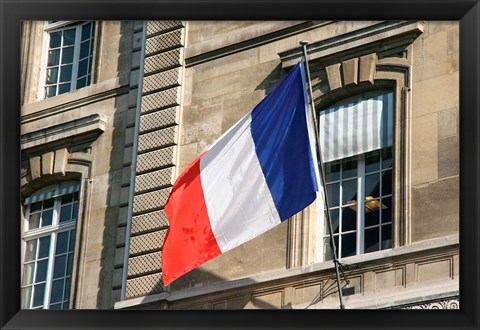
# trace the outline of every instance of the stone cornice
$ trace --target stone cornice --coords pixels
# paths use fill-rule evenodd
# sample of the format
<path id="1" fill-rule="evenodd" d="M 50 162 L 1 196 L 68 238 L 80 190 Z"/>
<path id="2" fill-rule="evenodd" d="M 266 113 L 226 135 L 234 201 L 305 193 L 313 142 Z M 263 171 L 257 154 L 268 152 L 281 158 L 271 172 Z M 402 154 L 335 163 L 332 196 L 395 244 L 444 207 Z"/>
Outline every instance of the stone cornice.
<path id="1" fill-rule="evenodd" d="M 354 50 L 358 53 L 360 47 L 371 48 L 375 46 L 385 49 L 389 47 L 386 45 L 388 41 L 392 41 L 390 47 L 394 48 L 400 43 L 411 43 L 417 36 L 423 32 L 423 23 L 416 21 L 384 21 L 373 25 L 323 40 L 311 43 L 307 45 L 307 53 L 309 57 L 309 61 L 324 60 L 333 55 L 338 58 L 339 54 L 348 52 Z M 279 53 L 283 68 L 290 68 L 302 59 L 302 49 L 299 45 L 299 47 Z"/>

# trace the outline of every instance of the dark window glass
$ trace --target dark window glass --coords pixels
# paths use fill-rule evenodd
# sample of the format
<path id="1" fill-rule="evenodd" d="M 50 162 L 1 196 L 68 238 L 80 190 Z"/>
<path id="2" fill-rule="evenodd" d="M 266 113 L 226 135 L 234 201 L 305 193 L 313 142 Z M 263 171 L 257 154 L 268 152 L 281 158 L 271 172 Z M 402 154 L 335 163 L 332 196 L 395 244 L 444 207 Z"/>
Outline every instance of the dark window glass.
<path id="1" fill-rule="evenodd" d="M 393 210 L 392 203 L 392 198 L 390 197 L 386 198 L 383 198 L 382 201 L 382 223 L 392 222 L 392 214 Z"/>
<path id="2" fill-rule="evenodd" d="M 92 23 L 87 23 L 89 24 L 85 24 L 82 28 L 82 41 L 83 41 L 90 38 L 91 37 L 92 27 Z"/>
<path id="3" fill-rule="evenodd" d="M 369 208 L 369 204 L 367 203 L 371 203 L 370 205 L 378 207 L 378 200 L 373 200 L 369 202 L 367 202 L 365 209 L 365 227 L 373 226 L 374 225 L 378 225 L 380 216 L 380 212 L 379 208 L 375 209 L 374 208 L 374 207 Z"/>
<path id="4" fill-rule="evenodd" d="M 59 279 L 61 280 L 56 280 L 52 282 L 51 295 L 51 297 L 50 302 L 53 303 L 59 302 L 63 300 L 64 284 L 64 279 Z"/>
<path id="5" fill-rule="evenodd" d="M 45 281 L 46 279 L 47 269 L 48 263 L 48 259 L 44 259 L 46 260 L 39 261 L 37 262 L 37 266 L 35 280 L 36 283 Z"/>
<path id="6" fill-rule="evenodd" d="M 42 237 L 38 240 L 40 240 L 40 245 L 38 259 L 45 258 L 49 256 L 50 242 L 50 240 L 51 236 L 44 236 L 46 237 Z"/>
<path id="7" fill-rule="evenodd" d="M 348 207 L 342 209 L 342 232 L 350 231 L 352 230 L 356 230 L 357 226 L 356 215 L 357 213 Z"/>
<path id="8" fill-rule="evenodd" d="M 42 202 L 37 202 L 32 204 L 31 205 L 30 210 L 31 214 L 33 212 L 37 212 L 41 210 L 42 206 Z"/>
<path id="9" fill-rule="evenodd" d="M 387 195 L 392 194 L 392 170 L 387 170 L 382 173 L 382 193 L 383 195 Z"/>
<path id="10" fill-rule="evenodd" d="M 71 194 L 66 194 L 68 195 L 63 195 L 61 199 L 61 202 L 62 204 L 71 203 L 73 199 L 73 195 Z"/>
<path id="11" fill-rule="evenodd" d="M 50 66 L 54 66 L 59 64 L 60 50 L 58 49 L 54 50 L 49 50 L 48 54 L 48 58 L 47 65 Z"/>
<path id="12" fill-rule="evenodd" d="M 380 168 L 380 150 L 377 150 L 366 154 L 365 159 L 366 166 L 365 167 L 365 172 L 368 173 L 379 170 Z"/>
<path id="13" fill-rule="evenodd" d="M 36 285 L 34 287 L 34 293 L 33 306 L 31 307 L 35 307 L 43 305 L 44 296 L 45 290 L 45 285 L 43 282 L 42 284 Z"/>
<path id="14" fill-rule="evenodd" d="M 50 304 L 50 309 L 53 310 L 61 310 L 62 308 L 62 303 L 57 303 L 55 304 Z"/>
<path id="15" fill-rule="evenodd" d="M 69 249 L 67 250 L 72 251 L 73 251 L 75 243 L 75 230 L 72 230 L 68 233 L 70 233 L 69 245 Z"/>
<path id="16" fill-rule="evenodd" d="M 46 98 L 51 97 L 56 95 L 56 86 L 51 86 L 46 88 Z"/>
<path id="17" fill-rule="evenodd" d="M 69 83 L 65 83 L 67 84 L 63 84 L 59 85 L 58 92 L 59 95 L 62 94 L 66 93 L 70 91 L 71 87 L 70 88 L 71 84 Z"/>
<path id="18" fill-rule="evenodd" d="M 60 82 L 67 82 L 71 81 L 72 73 L 72 65 L 65 65 L 67 66 L 62 66 L 60 72 Z"/>
<path id="19" fill-rule="evenodd" d="M 328 182 L 335 181 L 340 179 L 340 161 L 336 161 L 328 163 L 325 165 L 326 181 Z"/>
<path id="20" fill-rule="evenodd" d="M 366 229 L 365 232 L 364 246 L 364 250 L 366 253 L 369 252 L 378 251 L 379 249 L 379 227 L 373 227 L 375 228 Z"/>
<path id="21" fill-rule="evenodd" d="M 380 177 L 378 173 L 367 175 L 365 177 L 365 195 L 366 197 L 370 196 L 374 198 L 379 197 L 380 187 Z"/>
<path id="22" fill-rule="evenodd" d="M 83 59 L 89 56 L 90 52 L 90 42 L 88 41 L 84 41 L 86 42 L 82 42 L 80 46 L 80 59 Z"/>
<path id="23" fill-rule="evenodd" d="M 328 184 L 327 187 L 327 194 L 329 207 L 334 207 L 339 205 L 340 184 L 341 183 L 334 183 L 332 184 Z"/>
<path id="24" fill-rule="evenodd" d="M 77 82 L 77 88 L 81 88 L 86 86 L 87 84 L 87 77 L 83 77 L 85 78 L 78 79 Z"/>
<path id="25" fill-rule="evenodd" d="M 69 64 L 73 62 L 74 48 L 75 47 L 67 47 L 69 48 L 64 48 L 62 54 L 62 64 Z"/>
<path id="26" fill-rule="evenodd" d="M 345 205 L 355 203 L 357 200 L 357 181 L 355 178 L 354 180 L 350 180 L 342 182 L 343 197 L 342 198 L 342 205 Z"/>
<path id="27" fill-rule="evenodd" d="M 67 29 L 69 30 L 64 30 L 64 37 L 63 46 L 70 45 L 74 45 L 75 43 L 75 39 L 76 29 Z"/>
<path id="28" fill-rule="evenodd" d="M 352 233 L 350 234 L 346 234 L 342 235 L 342 250 L 341 257 L 345 257 L 352 256 L 356 254 L 356 233 Z"/>
<path id="29" fill-rule="evenodd" d="M 57 48 L 61 46 L 61 36 L 62 32 L 60 31 L 58 32 L 50 33 L 50 39 L 49 48 Z"/>
<path id="30" fill-rule="evenodd" d="M 62 232 L 57 235 L 57 241 L 55 254 L 61 254 L 67 252 L 68 244 L 69 232 Z"/>
<path id="31" fill-rule="evenodd" d="M 66 255 L 61 255 L 63 256 L 59 256 L 55 257 L 54 270 L 53 277 L 54 279 L 58 278 L 63 277 L 65 276 L 66 264 Z"/>
<path id="32" fill-rule="evenodd" d="M 342 179 L 354 177 L 357 175 L 357 155 L 353 157 L 347 158 L 343 160 L 342 161 Z"/>
<path id="33" fill-rule="evenodd" d="M 70 204 L 61 207 L 60 216 L 60 223 L 65 222 L 71 220 L 71 213 L 72 205 Z"/>
<path id="34" fill-rule="evenodd" d="M 390 225 L 385 225 L 387 226 L 382 226 L 382 234 L 381 249 L 387 249 L 391 248 L 392 227 L 391 225 Z"/>
<path id="35" fill-rule="evenodd" d="M 80 77 L 85 76 L 87 73 L 88 63 L 88 59 L 86 59 L 79 62 L 78 75 L 76 76 Z"/>
<path id="36" fill-rule="evenodd" d="M 43 209 L 52 208 L 53 208 L 54 204 L 54 199 L 52 198 L 50 199 L 44 200 L 43 203 Z"/>
<path id="37" fill-rule="evenodd" d="M 52 224 L 53 214 L 53 209 L 49 209 L 51 210 L 44 211 L 42 214 L 42 227 L 49 226 Z"/>
<path id="38" fill-rule="evenodd" d="M 384 148 L 382 151 L 382 168 L 388 168 L 392 167 L 392 148 L 390 147 L 388 148 Z"/>

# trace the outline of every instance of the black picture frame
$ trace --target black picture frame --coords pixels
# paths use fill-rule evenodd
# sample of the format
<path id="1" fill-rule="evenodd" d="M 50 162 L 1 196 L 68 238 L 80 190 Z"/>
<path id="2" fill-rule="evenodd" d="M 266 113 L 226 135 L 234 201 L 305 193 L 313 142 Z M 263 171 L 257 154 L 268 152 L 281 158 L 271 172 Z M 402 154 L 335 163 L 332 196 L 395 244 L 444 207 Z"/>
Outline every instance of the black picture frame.
<path id="1" fill-rule="evenodd" d="M 219 329 L 264 329 L 268 328 L 293 329 L 472 329 L 479 329 L 479 236 L 479 182 L 480 74 L 480 5 L 477 0 L 395 0 L 391 1 L 353 0 L 257 0 L 185 0 L 169 1 L 147 0 L 94 1 L 90 0 L 28 0 L 24 1 L 0 0 L 0 74 L 1 78 L 0 89 L 0 281 L 0 329 Z M 151 20 L 183 19 L 188 20 L 248 20 L 325 19 L 358 20 L 380 19 L 395 20 L 458 20 L 460 24 L 460 217 L 460 310 L 343 310 L 318 310 L 178 311 L 112 310 L 33 311 L 20 309 L 20 190 L 20 21 L 25 20 L 44 20 L 48 19 Z"/>

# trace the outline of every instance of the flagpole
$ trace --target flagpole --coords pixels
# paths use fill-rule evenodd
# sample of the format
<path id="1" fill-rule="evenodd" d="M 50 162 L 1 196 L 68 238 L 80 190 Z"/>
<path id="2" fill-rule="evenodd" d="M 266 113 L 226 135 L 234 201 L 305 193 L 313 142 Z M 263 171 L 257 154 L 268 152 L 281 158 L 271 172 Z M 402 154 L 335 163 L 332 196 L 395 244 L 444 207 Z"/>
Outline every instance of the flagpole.
<path id="1" fill-rule="evenodd" d="M 322 158 L 320 143 L 318 136 L 317 129 L 318 128 L 312 88 L 309 67 L 306 47 L 309 43 L 306 41 L 301 41 L 300 44 L 302 46 L 305 65 L 306 70 L 309 89 L 311 109 L 310 114 L 312 117 L 314 125 L 314 131 L 316 142 L 318 157 L 318 167 L 320 174 L 321 184 L 323 188 L 323 201 L 325 209 L 325 214 L 327 221 L 330 239 L 332 250 L 332 257 L 335 268 L 339 297 L 340 305 L 340 309 L 345 309 L 341 287 L 339 269 L 339 262 L 337 256 L 337 252 L 333 234 L 333 227 L 331 222 L 330 211 L 328 201 L 326 194 L 326 189 L 324 169 Z"/>

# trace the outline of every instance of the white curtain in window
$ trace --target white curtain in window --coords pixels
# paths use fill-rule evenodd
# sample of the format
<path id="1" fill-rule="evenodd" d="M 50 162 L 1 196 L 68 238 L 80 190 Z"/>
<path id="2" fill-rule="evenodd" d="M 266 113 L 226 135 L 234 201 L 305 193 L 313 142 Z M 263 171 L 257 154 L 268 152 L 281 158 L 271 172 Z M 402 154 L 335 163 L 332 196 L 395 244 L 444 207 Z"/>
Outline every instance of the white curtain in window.
<path id="1" fill-rule="evenodd" d="M 327 109 L 320 113 L 319 128 L 319 137 L 322 153 L 322 158 L 323 162 L 328 162 L 360 154 L 390 146 L 393 144 L 393 92 L 386 92 L 379 95 L 357 100 Z"/>

